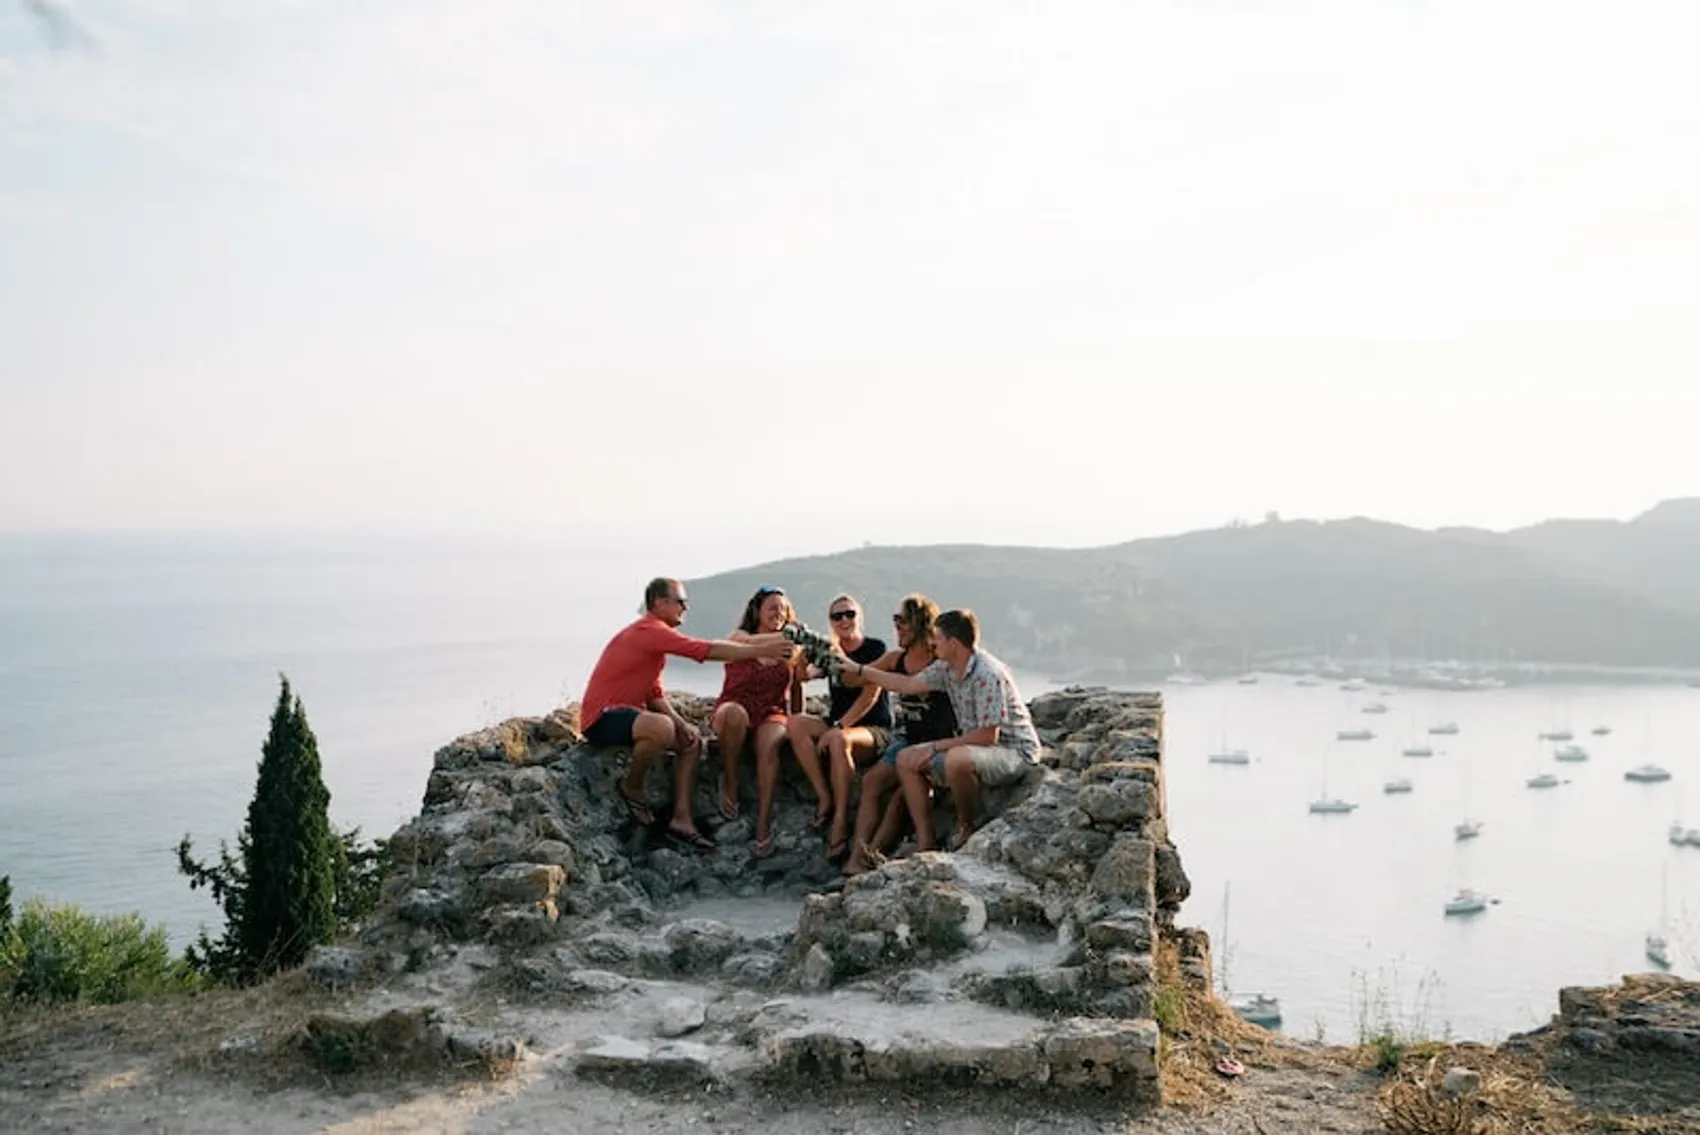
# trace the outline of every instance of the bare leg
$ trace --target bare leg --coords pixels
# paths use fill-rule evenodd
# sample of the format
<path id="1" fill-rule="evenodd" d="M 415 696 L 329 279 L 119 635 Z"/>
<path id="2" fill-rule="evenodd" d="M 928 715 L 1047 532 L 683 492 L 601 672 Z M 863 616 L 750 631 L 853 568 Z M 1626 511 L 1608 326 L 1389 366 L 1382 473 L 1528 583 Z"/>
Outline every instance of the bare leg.
<path id="1" fill-rule="evenodd" d="M 787 735 L 793 754 L 815 793 L 817 800 L 817 827 L 826 814 L 832 800 L 826 777 L 820 766 L 819 743 L 822 735 L 827 732 L 826 723 L 819 718 L 808 714 L 797 714 L 790 717 L 787 724 Z"/>
<path id="2" fill-rule="evenodd" d="M 786 734 L 785 723 L 777 721 L 765 721 L 757 727 L 754 741 L 757 787 L 757 814 L 755 832 L 758 854 L 764 846 L 771 848 L 770 820 L 779 774 L 779 747 Z"/>
<path id="3" fill-rule="evenodd" d="M 712 721 L 715 734 L 718 738 L 723 768 L 722 811 L 736 816 L 739 810 L 739 766 L 744 745 L 749 729 L 749 717 L 743 707 L 733 702 L 725 702 L 715 709 Z"/>
<path id="4" fill-rule="evenodd" d="M 849 829 L 848 815 L 850 794 L 856 771 L 855 756 L 858 750 L 865 752 L 872 747 L 873 737 L 866 728 L 854 727 L 847 730 L 837 729 L 828 732 L 823 740 L 832 784 L 833 802 L 833 813 L 828 855 L 837 852 L 844 847 Z"/>
<path id="5" fill-rule="evenodd" d="M 621 789 L 631 801 L 645 800 L 645 776 L 649 767 L 674 740 L 675 729 L 671 719 L 661 713 L 643 712 L 633 722 L 632 762 L 628 775 L 621 783 Z"/>
<path id="6" fill-rule="evenodd" d="M 864 778 L 855 821 L 855 826 L 849 856 L 843 869 L 846 875 L 859 874 L 867 868 L 865 852 L 869 847 L 884 850 L 877 837 L 872 835 L 875 822 L 880 815 L 881 797 L 897 786 L 898 778 L 895 768 L 880 761 L 873 767 Z M 892 807 L 901 811 L 901 794 L 892 793 Z"/>
<path id="7" fill-rule="evenodd" d="M 902 792 L 893 792 L 880 817 L 879 825 L 869 842 L 869 846 L 883 854 L 899 840 L 908 817 L 908 812 Z"/>
<path id="8" fill-rule="evenodd" d="M 959 847 L 977 828 L 979 780 L 971 758 L 965 747 L 958 747 L 947 751 L 945 765 L 946 781 L 951 791 L 957 813 L 956 843 Z"/>
<path id="9" fill-rule="evenodd" d="M 673 829 L 682 832 L 696 832 L 692 808 L 697 773 L 703 748 L 700 736 L 687 745 L 675 739 L 676 746 Z"/>
<path id="10" fill-rule="evenodd" d="M 919 745 L 904 749 L 898 756 L 898 771 L 906 804 L 916 831 L 916 851 L 921 852 L 935 850 L 932 822 L 932 797 L 930 777 L 933 753 L 929 745 Z"/>

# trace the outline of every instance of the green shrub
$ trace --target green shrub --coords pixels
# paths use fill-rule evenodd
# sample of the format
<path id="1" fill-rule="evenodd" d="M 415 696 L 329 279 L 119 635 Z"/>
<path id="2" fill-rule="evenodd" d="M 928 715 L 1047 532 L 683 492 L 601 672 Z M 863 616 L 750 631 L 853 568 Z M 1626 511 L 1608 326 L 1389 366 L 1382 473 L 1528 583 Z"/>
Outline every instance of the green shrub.
<path id="1" fill-rule="evenodd" d="M 0 934 L 0 996 L 12 1001 L 116 1003 L 138 997 L 194 988 L 195 976 L 183 961 L 172 957 L 163 927 L 148 927 L 138 914 L 94 916 L 73 905 L 50 905 L 40 898 L 29 901 Z"/>

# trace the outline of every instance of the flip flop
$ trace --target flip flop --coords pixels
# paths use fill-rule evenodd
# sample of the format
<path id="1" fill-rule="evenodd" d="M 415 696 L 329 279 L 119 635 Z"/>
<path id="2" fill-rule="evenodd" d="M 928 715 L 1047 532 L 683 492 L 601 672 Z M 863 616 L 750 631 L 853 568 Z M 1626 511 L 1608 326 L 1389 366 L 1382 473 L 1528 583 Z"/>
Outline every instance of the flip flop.
<path id="1" fill-rule="evenodd" d="M 670 825 L 666 831 L 670 838 L 699 852 L 710 852 L 716 850 L 718 845 L 714 840 L 697 831 L 684 832 Z"/>
<path id="2" fill-rule="evenodd" d="M 776 847 L 775 837 L 771 834 L 755 841 L 754 855 L 755 859 L 764 859 L 774 854 Z"/>
<path id="3" fill-rule="evenodd" d="M 848 858 L 849 848 L 849 839 L 844 840 L 830 845 L 827 852 L 826 858 L 829 863 L 839 864 Z"/>
<path id="4" fill-rule="evenodd" d="M 729 806 L 727 799 L 724 780 L 719 781 L 719 787 L 717 804 L 720 815 L 729 822 L 737 821 L 741 816 L 741 807 L 735 799 Z"/>
<path id="5" fill-rule="evenodd" d="M 617 786 L 617 793 L 633 820 L 643 826 L 647 827 L 655 824 L 655 815 L 646 801 L 634 798 L 628 795 L 622 784 Z"/>
<path id="6" fill-rule="evenodd" d="M 810 830 L 814 832 L 820 832 L 829 826 L 833 818 L 832 808 L 829 804 L 824 811 L 818 811 L 810 825 Z"/>

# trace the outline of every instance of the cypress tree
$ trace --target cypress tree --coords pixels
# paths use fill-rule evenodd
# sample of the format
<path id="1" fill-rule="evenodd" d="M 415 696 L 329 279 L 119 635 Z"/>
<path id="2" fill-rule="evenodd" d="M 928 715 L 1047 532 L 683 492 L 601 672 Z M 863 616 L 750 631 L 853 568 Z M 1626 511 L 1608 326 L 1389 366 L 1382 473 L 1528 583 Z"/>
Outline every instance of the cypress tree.
<path id="1" fill-rule="evenodd" d="M 241 845 L 247 886 L 236 930 L 240 952 L 258 971 L 267 972 L 298 965 L 312 946 L 331 940 L 337 932 L 336 887 L 338 842 L 328 816 L 330 793 L 323 780 L 316 741 L 299 698 L 294 696 L 285 676 L 259 766 L 258 779 Z"/>
<path id="2" fill-rule="evenodd" d="M 0 876 L 0 931 L 4 931 L 9 928 L 13 919 L 13 910 L 11 902 L 11 885 L 9 876 Z"/>

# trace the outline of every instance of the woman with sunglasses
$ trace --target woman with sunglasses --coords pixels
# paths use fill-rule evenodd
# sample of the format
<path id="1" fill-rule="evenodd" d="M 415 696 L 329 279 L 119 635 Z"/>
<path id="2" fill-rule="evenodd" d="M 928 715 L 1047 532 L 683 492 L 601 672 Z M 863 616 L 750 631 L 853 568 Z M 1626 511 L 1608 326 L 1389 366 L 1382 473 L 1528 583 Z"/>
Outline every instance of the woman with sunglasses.
<path id="1" fill-rule="evenodd" d="M 899 836 L 907 816 L 897 770 L 897 754 L 906 747 L 955 736 L 958 724 L 947 693 L 941 690 L 919 695 L 900 695 L 894 715 L 898 735 L 884 748 L 881 759 L 864 777 L 849 856 L 844 865 L 845 875 L 857 875 L 866 869 L 869 851 L 884 852 Z M 901 674 L 917 674 L 934 661 L 933 624 L 939 613 L 937 603 L 919 593 L 906 596 L 892 618 L 899 646 L 869 667 Z M 889 792 L 891 800 L 882 807 L 882 800 Z"/>
<path id="2" fill-rule="evenodd" d="M 835 863 L 846 855 L 848 847 L 850 794 L 857 768 L 876 759 L 890 743 L 892 721 L 889 700 L 884 691 L 851 678 L 847 683 L 837 670 L 828 673 L 829 705 L 826 718 L 794 713 L 787 728 L 792 750 L 817 796 L 817 810 L 813 826 L 817 832 L 831 822 L 827 859 Z M 835 650 L 855 662 L 875 667 L 887 654 L 885 642 L 863 634 L 861 604 L 852 596 L 841 594 L 831 601 L 828 612 Z M 820 752 L 826 752 L 826 773 L 821 769 Z"/>
<path id="3" fill-rule="evenodd" d="M 755 829 L 755 856 L 762 859 L 775 851 L 769 823 L 779 774 L 779 747 L 786 737 L 789 715 L 802 711 L 802 677 L 807 671 L 800 651 L 794 649 L 788 659 L 761 658 L 727 663 L 722 691 L 714 706 L 711 725 L 719 741 L 723 772 L 720 788 L 720 811 L 728 821 L 740 816 L 739 769 L 746 738 L 753 741 L 757 786 L 757 813 Z M 734 642 L 777 633 L 796 618 L 783 589 L 763 586 L 748 601 L 738 628 L 728 637 Z"/>

